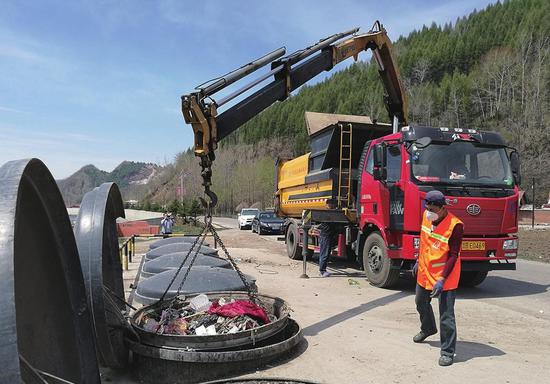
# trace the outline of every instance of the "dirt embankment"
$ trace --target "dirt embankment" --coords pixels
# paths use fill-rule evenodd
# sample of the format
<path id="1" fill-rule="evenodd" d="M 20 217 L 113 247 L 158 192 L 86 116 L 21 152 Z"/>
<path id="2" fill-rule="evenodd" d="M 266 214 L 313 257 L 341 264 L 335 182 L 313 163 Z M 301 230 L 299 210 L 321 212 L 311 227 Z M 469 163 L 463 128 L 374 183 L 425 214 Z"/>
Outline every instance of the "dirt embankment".
<path id="1" fill-rule="evenodd" d="M 543 262 L 550 263 L 550 228 L 546 229 L 529 229 L 520 229 L 519 234 L 519 257 L 521 258 Z"/>

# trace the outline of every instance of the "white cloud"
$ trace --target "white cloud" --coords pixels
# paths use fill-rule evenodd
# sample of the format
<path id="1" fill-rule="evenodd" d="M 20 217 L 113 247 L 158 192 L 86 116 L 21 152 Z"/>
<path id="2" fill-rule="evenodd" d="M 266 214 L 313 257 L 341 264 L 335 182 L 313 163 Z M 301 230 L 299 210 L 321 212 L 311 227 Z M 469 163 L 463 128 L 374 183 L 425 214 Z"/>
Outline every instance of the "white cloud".
<path id="1" fill-rule="evenodd" d="M 0 111 L 5 112 L 22 113 L 23 113 L 23 111 L 16 109 L 8 107 L 2 106 L 0 106 Z"/>
<path id="2" fill-rule="evenodd" d="M 28 62 L 40 62 L 45 59 L 36 53 L 14 45 L 10 45 L 5 43 L 0 43 L 0 56 L 1 56 L 13 59 L 20 60 Z"/>

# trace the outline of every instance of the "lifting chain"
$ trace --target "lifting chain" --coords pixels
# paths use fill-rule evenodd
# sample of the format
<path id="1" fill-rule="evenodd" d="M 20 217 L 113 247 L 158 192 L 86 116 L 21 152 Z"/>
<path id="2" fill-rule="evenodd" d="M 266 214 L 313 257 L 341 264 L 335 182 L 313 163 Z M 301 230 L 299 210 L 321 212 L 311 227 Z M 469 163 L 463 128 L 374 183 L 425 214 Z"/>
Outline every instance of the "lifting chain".
<path id="1" fill-rule="evenodd" d="M 232 266 L 239 276 L 245 287 L 247 291 L 249 297 L 252 302 L 259 304 L 257 298 L 257 292 L 250 284 L 247 280 L 242 272 L 238 267 L 234 259 L 230 255 L 224 244 L 214 227 L 211 225 L 210 231 L 214 237 L 215 241 L 219 243 L 225 255 L 231 264 Z"/>
<path id="2" fill-rule="evenodd" d="M 193 255 L 176 293 L 172 299 L 172 304 L 181 291 L 195 261 L 198 255 L 208 233 L 212 234 L 216 243 L 219 243 L 226 257 L 238 275 L 245 287 L 250 300 L 258 304 L 257 295 L 255 290 L 247 280 L 242 272 L 238 267 L 235 261 L 231 256 L 228 251 L 213 225 L 212 220 L 212 211 L 218 201 L 217 196 L 210 188 L 212 184 L 211 180 L 212 174 L 212 165 L 215 158 L 214 151 L 210 151 L 207 155 L 201 155 L 201 175 L 203 179 L 204 194 L 211 200 L 208 201 L 201 197 L 200 199 L 202 204 L 205 209 L 205 227 L 201 233 L 195 240 L 185 256 L 163 294 L 159 300 L 159 303 L 163 301 L 167 293 L 179 274 L 185 264 L 192 253 Z"/>

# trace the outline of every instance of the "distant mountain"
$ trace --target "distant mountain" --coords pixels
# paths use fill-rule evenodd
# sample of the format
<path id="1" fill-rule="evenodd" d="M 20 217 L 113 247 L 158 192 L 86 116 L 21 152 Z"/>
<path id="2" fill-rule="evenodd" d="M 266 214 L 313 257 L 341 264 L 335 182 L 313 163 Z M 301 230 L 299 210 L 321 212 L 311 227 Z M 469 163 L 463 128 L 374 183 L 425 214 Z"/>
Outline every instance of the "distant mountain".
<path id="1" fill-rule="evenodd" d="M 85 193 L 106 182 L 114 182 L 119 186 L 124 200 L 139 200 L 148 193 L 148 186 L 151 181 L 162 172 L 163 168 L 155 164 L 139 162 L 124 161 L 111 172 L 107 172 L 99 169 L 93 165 L 86 165 L 72 175 L 65 179 L 57 181 L 65 202 L 67 206 L 79 205 Z"/>

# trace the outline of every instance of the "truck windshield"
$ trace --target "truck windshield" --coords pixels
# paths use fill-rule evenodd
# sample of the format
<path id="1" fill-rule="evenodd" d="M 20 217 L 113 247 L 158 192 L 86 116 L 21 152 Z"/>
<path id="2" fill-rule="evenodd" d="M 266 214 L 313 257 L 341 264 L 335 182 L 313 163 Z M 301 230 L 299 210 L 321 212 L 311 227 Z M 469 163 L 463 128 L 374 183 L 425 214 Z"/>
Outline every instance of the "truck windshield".
<path id="1" fill-rule="evenodd" d="M 513 179 L 506 152 L 504 148 L 489 147 L 477 145 L 471 142 L 454 142 L 450 143 L 433 143 L 418 152 L 411 155 L 412 174 L 413 178 L 422 183 L 442 183 L 447 184 L 512 187 Z"/>

